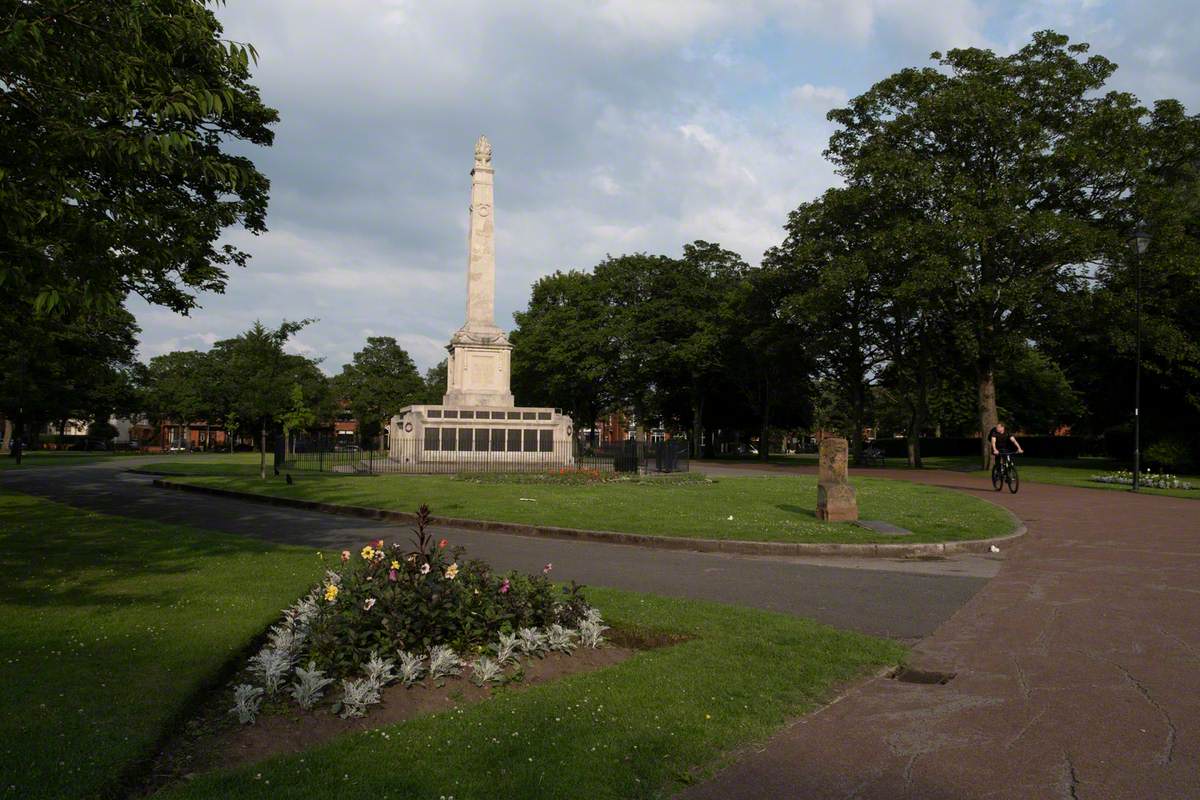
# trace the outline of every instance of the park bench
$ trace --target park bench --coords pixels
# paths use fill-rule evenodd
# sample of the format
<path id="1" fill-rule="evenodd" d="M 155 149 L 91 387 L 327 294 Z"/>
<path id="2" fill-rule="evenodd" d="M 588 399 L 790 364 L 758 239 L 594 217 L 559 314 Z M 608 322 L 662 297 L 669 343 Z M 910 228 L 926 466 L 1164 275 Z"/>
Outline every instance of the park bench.
<path id="1" fill-rule="evenodd" d="M 868 467 L 873 466 L 884 467 L 886 462 L 883 450 L 877 447 L 867 447 L 862 450 L 860 455 L 855 461 L 855 466 L 861 467 L 866 466 Z"/>

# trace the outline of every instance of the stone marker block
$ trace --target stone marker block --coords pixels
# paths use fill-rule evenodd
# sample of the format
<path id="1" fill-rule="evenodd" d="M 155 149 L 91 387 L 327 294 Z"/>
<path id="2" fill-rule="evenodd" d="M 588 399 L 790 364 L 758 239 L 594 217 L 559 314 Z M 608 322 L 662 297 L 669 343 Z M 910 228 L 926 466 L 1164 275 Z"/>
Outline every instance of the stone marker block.
<path id="1" fill-rule="evenodd" d="M 855 490 L 849 485 L 845 483 L 819 483 L 816 513 L 817 518 L 824 521 L 832 521 L 837 522 L 858 520 L 858 511 Z"/>
<path id="2" fill-rule="evenodd" d="M 848 441 L 843 438 L 826 438 L 821 441 L 819 449 L 819 483 L 846 483 L 848 471 Z"/>
<path id="3" fill-rule="evenodd" d="M 826 521 L 855 521 L 859 518 L 855 491 L 847 482 L 848 468 L 848 443 L 846 439 L 838 438 L 826 438 L 820 443 L 819 460 L 819 476 L 816 515 L 818 519 Z"/>

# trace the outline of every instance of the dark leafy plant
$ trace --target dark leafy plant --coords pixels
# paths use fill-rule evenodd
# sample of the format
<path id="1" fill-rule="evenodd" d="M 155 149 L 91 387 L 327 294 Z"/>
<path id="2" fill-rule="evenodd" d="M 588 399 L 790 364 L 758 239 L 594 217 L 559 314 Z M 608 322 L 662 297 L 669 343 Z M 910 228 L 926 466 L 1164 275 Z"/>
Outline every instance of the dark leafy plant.
<path id="1" fill-rule="evenodd" d="M 357 554 L 343 550 L 341 570 L 328 572 L 325 582 L 313 591 L 319 606 L 311 621 L 299 660 L 303 663 L 311 662 L 330 675 L 347 677 L 359 674 L 374 652 L 391 657 L 402 651 L 421 654 L 445 644 L 464 657 L 495 646 L 501 633 L 512 633 L 523 627 L 574 626 L 587 615 L 588 607 L 576 583 L 557 591 L 549 576 L 552 567 L 548 564 L 541 574 L 497 573 L 483 560 L 466 560 L 463 547 L 451 547 L 446 539 L 437 539 L 429 529 L 430 513 L 426 506 L 420 507 L 410 546 L 377 540 L 361 548 Z"/>

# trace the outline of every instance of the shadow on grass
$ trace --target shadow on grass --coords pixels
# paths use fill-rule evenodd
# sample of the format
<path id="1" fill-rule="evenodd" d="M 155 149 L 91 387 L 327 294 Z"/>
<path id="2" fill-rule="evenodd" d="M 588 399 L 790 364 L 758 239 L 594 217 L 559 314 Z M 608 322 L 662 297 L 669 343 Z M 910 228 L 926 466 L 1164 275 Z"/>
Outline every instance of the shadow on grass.
<path id="1" fill-rule="evenodd" d="M 127 605 L 133 602 L 167 605 L 179 599 L 174 590 L 149 591 L 133 586 L 126 580 L 135 577 L 174 576 L 188 574 L 207 558 L 262 554 L 270 546 L 252 539 L 184 537 L 164 546 L 161 534 L 143 539 L 137 535 L 144 524 L 133 520 L 93 515 L 49 503 L 30 502 L 11 497 L 0 509 L 0 568 L 8 578 L 0 584 L 0 603 L 29 607 Z M 121 582 L 120 590 L 105 590 L 116 581 Z"/>
<path id="2" fill-rule="evenodd" d="M 816 519 L 815 509 L 802 507 L 790 504 L 779 504 L 775 507 L 786 513 L 794 514 L 812 519 Z"/>

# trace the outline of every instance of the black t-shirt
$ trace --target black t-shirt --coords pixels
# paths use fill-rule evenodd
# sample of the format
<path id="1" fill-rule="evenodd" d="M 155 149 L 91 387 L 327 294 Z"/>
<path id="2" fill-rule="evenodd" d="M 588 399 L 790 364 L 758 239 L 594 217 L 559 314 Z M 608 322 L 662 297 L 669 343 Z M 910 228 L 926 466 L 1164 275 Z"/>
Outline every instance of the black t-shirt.
<path id="1" fill-rule="evenodd" d="M 995 448 L 1001 452 L 1015 452 L 1017 448 L 1012 440 L 1012 434 L 1007 431 L 1003 433 L 999 432 L 995 426 L 990 431 L 987 438 L 989 442 L 995 438 Z"/>

